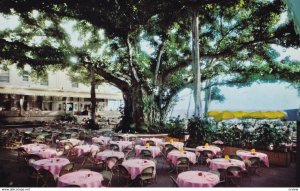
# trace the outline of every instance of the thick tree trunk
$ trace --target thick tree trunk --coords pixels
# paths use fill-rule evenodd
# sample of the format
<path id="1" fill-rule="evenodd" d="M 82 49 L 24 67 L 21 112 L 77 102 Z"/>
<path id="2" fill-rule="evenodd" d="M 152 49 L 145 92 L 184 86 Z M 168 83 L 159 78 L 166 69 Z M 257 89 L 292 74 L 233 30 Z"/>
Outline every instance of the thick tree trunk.
<path id="1" fill-rule="evenodd" d="M 91 116 L 90 116 L 91 118 L 95 123 L 96 119 L 96 98 L 95 87 L 96 83 L 95 78 L 95 73 L 94 68 L 93 66 L 89 66 L 92 68 L 90 68 L 91 76 L 91 91 L 90 89 L 91 97 Z"/>
<path id="2" fill-rule="evenodd" d="M 144 125 L 143 98 L 142 100 L 143 96 L 142 92 L 141 87 L 137 87 L 133 86 L 132 87 L 131 89 L 127 91 L 123 91 L 124 107 L 124 111 L 122 119 L 119 126 L 118 125 L 117 131 L 127 132 L 131 131 L 132 133 L 133 131 L 140 132 L 145 132 L 146 130 L 147 129 L 143 129 Z M 134 125 L 133 129 L 132 125 Z"/>
<path id="3" fill-rule="evenodd" d="M 194 79 L 194 96 L 195 108 L 194 113 L 195 117 L 202 117 L 201 106 L 202 108 L 201 99 L 201 74 L 200 70 L 199 53 L 199 19 L 195 10 L 194 13 L 192 21 L 192 43 L 193 41 L 192 48 L 193 61 Z"/>
<path id="4" fill-rule="evenodd" d="M 143 97 L 143 93 L 141 87 L 137 86 L 133 86 L 131 90 L 132 92 L 132 106 L 133 110 L 132 115 L 133 120 L 136 126 L 136 131 L 141 132 L 145 131 L 145 129 L 143 129 L 145 124 L 144 119 L 144 108 Z"/>

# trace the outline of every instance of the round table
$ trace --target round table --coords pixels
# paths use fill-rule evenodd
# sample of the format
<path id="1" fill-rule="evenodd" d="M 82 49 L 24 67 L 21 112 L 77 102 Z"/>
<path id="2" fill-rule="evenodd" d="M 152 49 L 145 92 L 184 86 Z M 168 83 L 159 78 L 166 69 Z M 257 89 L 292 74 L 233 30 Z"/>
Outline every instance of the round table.
<path id="1" fill-rule="evenodd" d="M 186 171 L 179 174 L 176 181 L 180 188 L 181 187 L 212 187 L 217 184 L 220 180 L 218 176 L 212 173 L 203 171 Z"/>
<path id="2" fill-rule="evenodd" d="M 168 153 L 167 158 L 168 159 L 175 165 L 177 164 L 177 159 L 181 157 L 187 157 L 191 163 L 195 164 L 196 162 L 196 154 L 192 152 L 188 152 L 188 151 L 181 152 L 177 150 L 172 150 L 172 151 Z"/>
<path id="3" fill-rule="evenodd" d="M 264 164 L 268 167 L 269 167 L 269 164 L 268 155 L 264 153 L 257 152 L 253 153 L 248 151 L 242 150 L 238 150 L 240 151 L 236 151 L 236 154 L 242 158 L 244 160 L 246 160 L 252 157 L 256 157 L 260 158 L 261 162 L 262 160 Z"/>
<path id="4" fill-rule="evenodd" d="M 24 150 L 27 152 L 36 151 L 43 149 L 49 148 L 49 146 L 45 144 L 34 143 L 32 144 L 28 144 L 20 146 L 25 149 Z"/>
<path id="5" fill-rule="evenodd" d="M 119 146 L 119 151 L 123 151 L 124 149 L 128 147 L 131 148 L 132 148 L 132 142 L 128 141 L 110 141 L 110 144 L 115 144 Z"/>
<path id="6" fill-rule="evenodd" d="M 219 147 L 215 146 L 198 146 L 197 148 L 196 146 L 196 151 L 200 151 L 209 150 L 213 152 L 215 156 L 218 152 L 221 152 L 221 149 Z"/>
<path id="7" fill-rule="evenodd" d="M 64 158 L 52 158 L 50 159 L 44 159 L 38 160 L 32 163 L 32 166 L 37 170 L 42 169 L 42 168 L 47 170 L 51 172 L 53 175 L 55 179 L 59 177 L 59 173 L 60 173 L 62 167 L 65 165 L 69 164 L 71 162 L 68 159 Z"/>
<path id="8" fill-rule="evenodd" d="M 99 150 L 99 146 L 95 145 L 79 145 L 74 147 L 74 152 L 78 155 L 76 156 L 80 156 L 85 153 L 89 153 L 91 152 L 94 156 Z"/>
<path id="9" fill-rule="evenodd" d="M 112 157 L 117 157 L 119 159 L 124 158 L 124 153 L 122 152 L 109 150 L 105 150 L 105 151 L 97 153 L 96 158 L 96 159 L 103 160 L 103 161 L 107 159 L 105 158 Z"/>
<path id="10" fill-rule="evenodd" d="M 147 146 L 136 145 L 135 148 L 135 152 L 136 156 L 139 156 L 142 150 L 147 150 L 151 151 L 152 155 L 153 159 L 154 158 L 160 155 L 161 150 L 160 147 L 156 146 L 152 146 L 146 147 Z"/>
<path id="11" fill-rule="evenodd" d="M 101 182 L 103 181 L 103 177 L 100 173 L 88 170 L 79 170 L 81 171 L 77 171 L 66 174 L 58 178 L 58 182 L 57 186 L 60 187 L 64 187 L 68 185 L 77 185 L 81 187 L 101 187 Z"/>
<path id="12" fill-rule="evenodd" d="M 63 155 L 63 151 L 57 151 L 56 149 L 52 148 L 43 148 L 45 149 L 33 150 L 27 153 L 31 154 L 35 154 L 41 157 L 42 158 L 50 158 L 59 157 Z"/>
<path id="13" fill-rule="evenodd" d="M 82 145 L 84 142 L 78 139 L 70 138 L 71 139 L 67 139 L 59 141 L 61 145 L 64 145 L 64 143 L 69 142 L 74 146 L 78 145 Z"/>
<path id="14" fill-rule="evenodd" d="M 155 144 L 157 146 L 163 143 L 163 140 L 159 138 L 142 138 L 140 139 L 143 145 L 146 145 L 146 143 L 148 140 L 152 140 Z"/>
<path id="15" fill-rule="evenodd" d="M 93 143 L 100 143 L 104 145 L 104 146 L 108 145 L 111 140 L 111 138 L 109 137 L 99 136 L 101 137 L 93 137 L 92 140 Z"/>
<path id="16" fill-rule="evenodd" d="M 242 170 L 246 170 L 245 163 L 242 161 L 234 159 L 227 160 L 223 158 L 218 158 L 210 160 L 210 163 L 209 168 L 213 170 L 223 169 L 227 169 L 230 166 L 238 166 L 242 168 Z"/>
<path id="17" fill-rule="evenodd" d="M 182 149 L 184 147 L 184 143 L 180 142 L 163 142 L 158 144 L 161 144 L 159 145 L 165 146 L 167 144 L 171 144 L 178 149 Z"/>
<path id="18" fill-rule="evenodd" d="M 128 171 L 131 176 L 132 181 L 133 180 L 139 175 L 140 175 L 142 171 L 146 168 L 150 167 L 154 167 L 154 175 L 156 172 L 156 165 L 154 161 L 142 159 L 131 159 L 124 161 L 122 164 Z"/>

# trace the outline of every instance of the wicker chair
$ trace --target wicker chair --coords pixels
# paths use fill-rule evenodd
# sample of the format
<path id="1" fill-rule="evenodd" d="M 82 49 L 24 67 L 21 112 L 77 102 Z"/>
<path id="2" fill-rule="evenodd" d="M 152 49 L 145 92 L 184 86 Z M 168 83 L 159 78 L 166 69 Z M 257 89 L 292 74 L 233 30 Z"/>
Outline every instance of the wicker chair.
<path id="1" fill-rule="evenodd" d="M 183 170 L 181 171 L 189 170 L 189 159 L 186 157 L 181 157 L 177 158 L 176 167 L 176 169 L 177 175 L 180 170 Z"/>
<path id="2" fill-rule="evenodd" d="M 111 187 L 111 184 L 113 173 L 110 171 L 105 170 L 101 172 L 102 175 L 104 180 L 102 182 L 103 185 L 107 187 Z"/>
<path id="3" fill-rule="evenodd" d="M 240 166 L 229 166 L 226 170 L 226 183 L 227 185 L 231 183 L 232 184 L 236 186 L 240 186 L 241 185 L 242 177 L 241 172 L 242 174 L 242 170 Z"/>
<path id="4" fill-rule="evenodd" d="M 61 169 L 59 176 L 62 176 L 63 175 L 74 171 L 74 163 L 71 163 L 64 165 Z"/>
<path id="5" fill-rule="evenodd" d="M 170 177 L 172 185 L 172 187 L 179 187 L 178 183 L 176 181 L 171 175 Z"/>
<path id="6" fill-rule="evenodd" d="M 42 182 L 42 187 L 56 187 L 56 182 L 51 172 L 47 170 L 43 169 L 39 169 L 41 170 L 38 170 L 39 175 L 40 174 Z"/>

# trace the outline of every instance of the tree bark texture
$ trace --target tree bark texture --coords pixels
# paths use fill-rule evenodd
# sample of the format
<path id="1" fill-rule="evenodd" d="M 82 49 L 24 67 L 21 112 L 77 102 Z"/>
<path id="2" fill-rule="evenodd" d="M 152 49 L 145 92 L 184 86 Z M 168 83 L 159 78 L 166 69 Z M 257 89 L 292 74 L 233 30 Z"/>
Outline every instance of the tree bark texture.
<path id="1" fill-rule="evenodd" d="M 91 91 L 90 89 L 91 97 L 91 118 L 95 123 L 96 119 L 96 99 L 95 84 L 96 86 L 95 73 L 94 68 L 91 64 L 90 68 L 91 76 Z"/>

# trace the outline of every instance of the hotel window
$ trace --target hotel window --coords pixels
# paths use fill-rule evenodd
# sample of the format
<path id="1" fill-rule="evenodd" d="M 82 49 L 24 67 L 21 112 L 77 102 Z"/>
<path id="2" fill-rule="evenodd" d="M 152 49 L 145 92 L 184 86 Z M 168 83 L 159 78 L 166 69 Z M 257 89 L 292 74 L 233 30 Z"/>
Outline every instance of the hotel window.
<path id="1" fill-rule="evenodd" d="M 77 82 L 72 82 L 72 87 L 74 88 L 78 88 L 79 87 L 79 83 Z"/>
<path id="2" fill-rule="evenodd" d="M 0 72 L 0 82 L 9 82 L 9 72 Z"/>
<path id="3" fill-rule="evenodd" d="M 29 81 L 29 77 L 30 76 L 26 75 L 21 76 L 23 77 L 23 81 Z"/>

